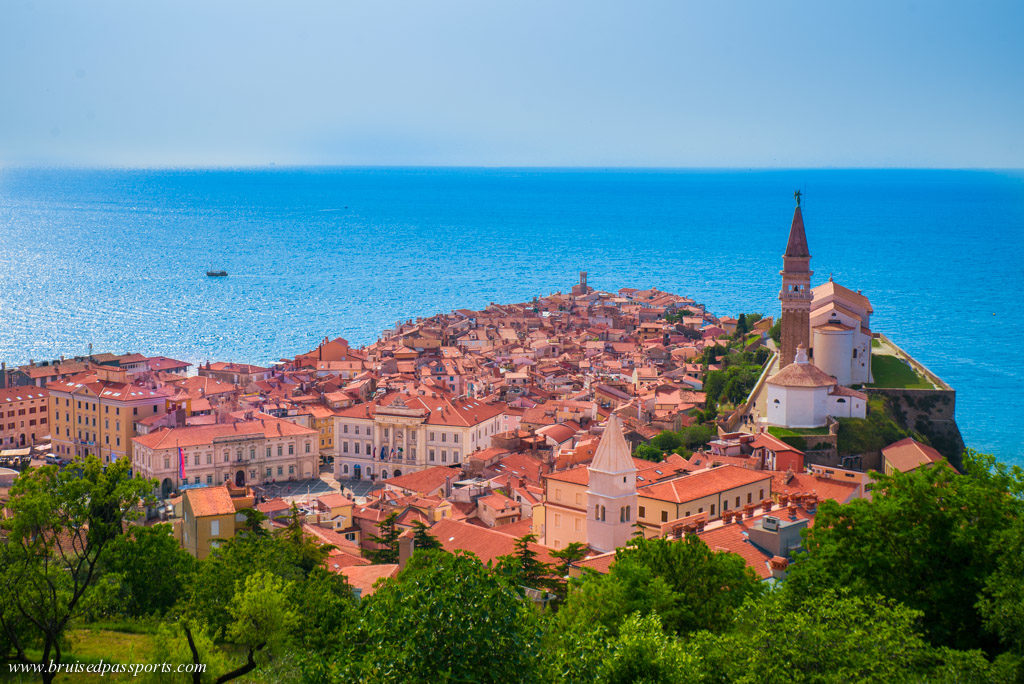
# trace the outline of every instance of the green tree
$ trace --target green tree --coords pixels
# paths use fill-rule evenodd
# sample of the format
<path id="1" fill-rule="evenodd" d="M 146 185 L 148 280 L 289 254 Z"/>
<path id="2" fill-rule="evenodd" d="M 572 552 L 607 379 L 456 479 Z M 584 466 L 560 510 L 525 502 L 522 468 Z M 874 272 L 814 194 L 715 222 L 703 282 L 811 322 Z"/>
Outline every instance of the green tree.
<path id="1" fill-rule="evenodd" d="M 746 314 L 741 313 L 738 318 L 735 333 L 735 337 L 741 339 L 749 332 L 749 328 Z"/>
<path id="2" fill-rule="evenodd" d="M 31 664 L 30 649 L 38 648 L 38 663 L 62 662 L 65 631 L 85 595 L 98 579 L 101 562 L 108 547 L 123 531 L 125 524 L 140 513 L 139 505 L 154 486 L 153 482 L 130 476 L 130 464 L 125 458 L 104 466 L 96 457 L 88 457 L 62 469 L 50 466 L 25 471 L 16 480 L 11 490 L 8 506 L 11 515 L 0 524 L 3 535 L 0 547 L 0 592 L 0 628 L 16 660 Z M 42 680 L 51 682 L 56 674 L 43 671 Z"/>
<path id="3" fill-rule="evenodd" d="M 778 591 L 748 602 L 736 614 L 736 623 L 728 633 L 716 635 L 701 632 L 688 643 L 689 652 L 704 656 L 704 671 L 708 681 L 750 683 L 783 681 L 802 682 L 885 682 L 918 680 L 935 664 L 935 652 L 916 630 L 921 613 L 877 596 L 859 596 L 846 591 L 827 591 L 793 602 L 786 586 L 787 596 Z"/>
<path id="4" fill-rule="evenodd" d="M 532 533 L 528 533 L 515 540 L 515 553 L 510 555 L 499 557 L 496 564 L 496 571 L 503 575 L 515 586 L 543 589 L 550 586 L 552 569 L 550 565 L 539 560 L 537 552 L 531 546 L 536 544 L 537 536 Z"/>
<path id="5" fill-rule="evenodd" d="M 614 634 L 625 617 L 635 612 L 658 614 L 667 630 L 681 636 L 700 629 L 718 630 L 726 627 L 735 610 L 747 597 L 759 594 L 764 588 L 741 557 L 735 554 L 714 552 L 696 536 L 690 535 L 680 541 L 634 537 L 628 546 L 619 549 L 608 575 L 589 574 L 570 586 L 568 597 L 556 616 L 555 630 L 565 631 L 573 623 L 601 625 Z"/>
<path id="6" fill-rule="evenodd" d="M 787 581 L 796 595 L 814 595 L 846 586 L 859 597 L 879 593 L 923 613 L 926 633 L 934 644 L 961 648 L 994 647 L 996 642 L 986 631 L 976 605 L 987 578 L 996 569 L 1000 551 L 997 541 L 1013 520 L 1014 505 L 1010 496 L 975 478 L 960 476 L 945 464 L 890 476 L 876 474 L 872 500 L 856 500 L 843 506 L 829 500 L 819 506 L 814 527 L 805 534 L 806 552 L 794 566 Z"/>
<path id="7" fill-rule="evenodd" d="M 412 522 L 414 548 L 419 551 L 438 550 L 442 548 L 439 540 L 429 532 L 429 528 L 421 521 L 417 520 Z"/>
<path id="8" fill-rule="evenodd" d="M 769 336 L 775 343 L 777 345 L 781 346 L 781 319 L 773 324 L 769 330 Z"/>
<path id="9" fill-rule="evenodd" d="M 123 614 L 130 617 L 138 617 L 163 614 L 175 604 L 191 574 L 194 570 L 195 561 L 191 555 L 182 549 L 174 538 L 169 524 L 158 524 L 151 527 L 132 527 L 128 534 L 114 538 L 104 556 L 102 567 L 105 576 L 113 574 L 119 576 L 120 594 L 117 598 Z"/>
<path id="10" fill-rule="evenodd" d="M 453 554 L 428 551 L 414 554 L 397 578 L 378 587 L 373 595 L 365 599 L 358 631 L 351 648 L 340 650 L 333 664 L 335 679 L 387 682 L 463 681 L 486 682 L 532 681 L 536 672 L 535 652 L 539 631 L 537 614 L 511 585 L 482 565 L 475 556 L 459 552 Z"/>
<path id="11" fill-rule="evenodd" d="M 397 563 L 399 559 L 399 543 L 400 531 L 397 527 L 396 521 L 398 516 L 397 512 L 391 512 L 379 524 L 379 534 L 370 535 L 369 540 L 381 548 L 373 548 L 365 550 L 365 554 L 374 564 L 390 564 Z"/>
<path id="12" fill-rule="evenodd" d="M 257 658 L 266 658 L 278 653 L 288 641 L 299 619 L 293 608 L 289 596 L 293 584 L 267 571 L 257 571 L 237 583 L 234 594 L 228 607 L 232 620 L 227 632 L 228 640 L 242 648 L 246 659 L 244 663 L 217 677 L 215 682 L 222 683 L 242 676 L 257 668 Z M 193 663 L 200 664 L 204 661 L 191 626 L 186 620 L 181 625 L 190 649 Z M 202 680 L 198 674 L 192 678 L 196 683 Z"/>

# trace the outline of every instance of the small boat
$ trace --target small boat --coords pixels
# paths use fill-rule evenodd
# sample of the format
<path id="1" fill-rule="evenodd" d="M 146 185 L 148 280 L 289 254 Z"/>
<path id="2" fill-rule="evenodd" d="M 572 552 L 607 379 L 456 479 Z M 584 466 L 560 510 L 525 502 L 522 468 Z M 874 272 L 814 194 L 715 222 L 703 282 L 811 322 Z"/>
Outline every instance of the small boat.
<path id="1" fill-rule="evenodd" d="M 219 271 L 207 271 L 206 274 L 209 277 L 225 277 L 229 274 L 225 271 L 221 270 Z"/>

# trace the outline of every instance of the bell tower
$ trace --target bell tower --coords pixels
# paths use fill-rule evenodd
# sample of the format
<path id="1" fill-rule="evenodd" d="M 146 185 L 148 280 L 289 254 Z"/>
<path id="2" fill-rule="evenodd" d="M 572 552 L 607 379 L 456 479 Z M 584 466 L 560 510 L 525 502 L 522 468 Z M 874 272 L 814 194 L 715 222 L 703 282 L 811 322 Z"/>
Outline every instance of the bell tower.
<path id="1" fill-rule="evenodd" d="M 637 469 L 631 458 L 629 446 L 625 440 L 621 420 L 613 412 L 608 419 L 593 460 L 588 469 L 588 513 L 586 525 L 587 544 L 597 550 L 604 552 L 612 551 L 627 544 L 633 533 L 638 514 L 636 484 Z"/>
<path id="2" fill-rule="evenodd" d="M 779 368 L 783 368 L 794 362 L 798 346 L 802 345 L 806 349 L 810 347 L 810 328 L 809 317 L 812 298 L 810 283 L 812 272 L 809 267 L 810 255 L 807 244 L 800 203 L 802 193 L 798 190 L 794 194 L 796 205 L 785 253 L 783 257 L 782 286 L 779 297 L 781 304 L 781 343 Z"/>

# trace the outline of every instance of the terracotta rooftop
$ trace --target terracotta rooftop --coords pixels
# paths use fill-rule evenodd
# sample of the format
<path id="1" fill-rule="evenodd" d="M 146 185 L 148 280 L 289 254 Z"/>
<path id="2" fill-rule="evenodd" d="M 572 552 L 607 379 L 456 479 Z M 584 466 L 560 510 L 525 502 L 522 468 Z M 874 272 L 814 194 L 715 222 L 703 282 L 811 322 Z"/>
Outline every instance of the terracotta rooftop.
<path id="1" fill-rule="evenodd" d="M 194 517 L 201 517 L 234 514 L 236 510 L 232 499 L 226 487 L 221 486 L 208 487 L 186 490 L 183 496 L 190 505 Z"/>
<path id="2" fill-rule="evenodd" d="M 943 458 L 941 454 L 932 447 L 922 444 L 909 437 L 882 448 L 883 458 L 896 469 L 902 472 L 907 472 L 932 463 L 940 462 Z"/>

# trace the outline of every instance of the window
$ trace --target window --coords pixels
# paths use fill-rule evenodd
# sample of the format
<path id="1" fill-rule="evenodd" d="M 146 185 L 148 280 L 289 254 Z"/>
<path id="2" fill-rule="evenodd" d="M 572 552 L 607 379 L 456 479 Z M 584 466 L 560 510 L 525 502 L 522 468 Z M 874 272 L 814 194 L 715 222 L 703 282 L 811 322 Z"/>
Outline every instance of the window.
<path id="1" fill-rule="evenodd" d="M 349 432 L 347 424 L 343 424 L 343 433 L 347 434 Z"/>
<path id="2" fill-rule="evenodd" d="M 715 505 L 711 505 L 710 508 L 709 514 L 712 516 L 716 515 L 715 514 Z"/>
<path id="3" fill-rule="evenodd" d="M 459 439 L 458 440 L 459 435 L 456 433 L 454 434 L 453 435 L 453 442 L 458 443 Z"/>
<path id="4" fill-rule="evenodd" d="M 355 442 L 354 445 L 354 453 L 358 455 L 359 453 L 360 455 L 360 442 Z"/>
<path id="5" fill-rule="evenodd" d="M 164 469 L 169 469 L 170 467 L 170 461 L 169 457 L 165 457 L 164 460 Z"/>
<path id="6" fill-rule="evenodd" d="M 348 474 L 349 470 L 349 466 L 346 464 L 344 465 L 343 466 L 343 473 Z"/>
<path id="7" fill-rule="evenodd" d="M 347 442 L 343 442 L 341 446 L 342 446 L 342 452 L 344 453 L 348 453 L 349 449 L 348 450 L 349 443 Z"/>
<path id="8" fill-rule="evenodd" d="M 277 475 L 279 476 L 283 475 L 283 466 L 277 466 Z"/>
<path id="9" fill-rule="evenodd" d="M 431 449 L 428 451 L 429 461 L 434 462 L 435 460 L 435 450 Z"/>
<path id="10" fill-rule="evenodd" d="M 277 449 L 277 456 L 279 457 L 283 456 L 283 445 L 278 444 Z"/>
<path id="11" fill-rule="evenodd" d="M 212 453 L 208 452 L 206 455 L 206 464 L 208 465 L 212 464 Z"/>
<path id="12" fill-rule="evenodd" d="M 271 477 L 272 473 L 272 468 L 270 467 L 266 467 L 266 477 Z"/>
<path id="13" fill-rule="evenodd" d="M 739 496 L 737 496 L 735 500 L 735 504 L 737 508 L 740 507 L 741 503 L 741 500 Z"/>
<path id="14" fill-rule="evenodd" d="M 289 475 L 294 475 L 294 465 L 289 465 Z"/>
<path id="15" fill-rule="evenodd" d="M 288 454 L 290 455 L 294 455 L 294 444 L 289 444 L 288 447 Z"/>
<path id="16" fill-rule="evenodd" d="M 200 465 L 200 455 L 195 453 L 194 458 L 194 463 L 195 467 Z"/>
<path id="17" fill-rule="evenodd" d="M 447 434 L 442 432 L 441 435 L 441 442 L 446 442 L 446 440 Z"/>
<path id="18" fill-rule="evenodd" d="M 747 504 L 753 503 L 752 502 L 752 493 L 748 493 L 747 496 Z"/>
<path id="19" fill-rule="evenodd" d="M 266 458 L 270 458 L 272 454 L 271 448 L 272 447 L 268 446 L 266 448 Z"/>
<path id="20" fill-rule="evenodd" d="M 213 537 L 219 535 L 219 526 L 220 520 L 211 520 L 210 523 L 210 533 Z"/>
<path id="21" fill-rule="evenodd" d="M 430 441 L 435 441 L 435 433 L 430 431 L 429 436 Z"/>
<path id="22" fill-rule="evenodd" d="M 728 500 L 725 500 L 723 503 L 723 508 L 722 506 L 723 511 L 729 509 L 729 505 Z"/>
<path id="23" fill-rule="evenodd" d="M 639 506 L 638 509 L 638 517 L 643 519 L 646 515 L 645 506 Z"/>
<path id="24" fill-rule="evenodd" d="M 305 451 L 306 453 L 310 453 L 311 449 L 311 443 L 307 441 L 305 444 Z"/>
<path id="25" fill-rule="evenodd" d="M 254 460 L 256 451 L 255 447 L 250 447 L 249 456 L 249 460 Z"/>
<path id="26" fill-rule="evenodd" d="M 206 484 L 208 485 L 212 485 L 213 483 L 213 476 L 208 474 L 206 477 Z"/>
<path id="27" fill-rule="evenodd" d="M 441 450 L 441 462 L 446 464 L 447 460 L 447 453 L 445 450 Z"/>
<path id="28" fill-rule="evenodd" d="M 759 491 L 759 499 L 763 501 L 764 499 L 764 491 L 765 490 L 761 489 Z"/>
<path id="29" fill-rule="evenodd" d="M 668 520 L 668 512 L 663 510 L 662 512 L 661 510 L 661 522 L 667 522 Z"/>

